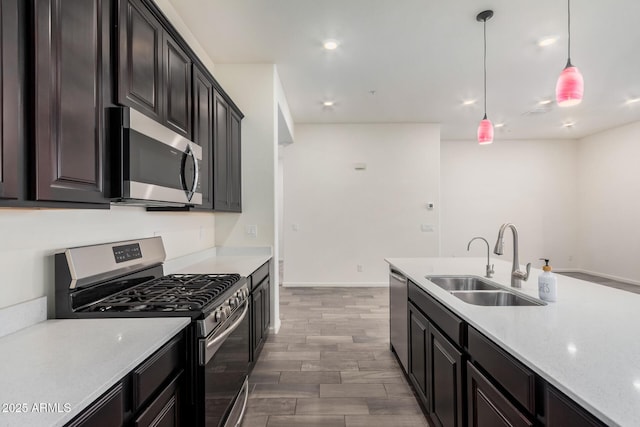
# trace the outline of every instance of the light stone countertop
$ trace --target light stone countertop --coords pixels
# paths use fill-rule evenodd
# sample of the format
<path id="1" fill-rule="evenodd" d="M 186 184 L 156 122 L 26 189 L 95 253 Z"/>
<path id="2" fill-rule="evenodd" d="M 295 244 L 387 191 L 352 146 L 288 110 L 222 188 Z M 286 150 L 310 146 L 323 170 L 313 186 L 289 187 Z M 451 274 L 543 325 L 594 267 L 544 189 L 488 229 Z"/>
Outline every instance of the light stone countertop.
<path id="1" fill-rule="evenodd" d="M 471 275 L 484 276 L 486 258 L 387 258 L 388 262 L 474 327 L 482 332 L 538 374 L 608 425 L 640 427 L 640 295 L 603 286 L 557 274 L 558 301 L 544 306 L 486 307 L 466 303 L 426 279 L 424 275 Z M 511 262 L 494 259 L 496 273 L 492 280 L 510 289 Z M 530 277 L 519 292 L 538 298 L 537 279 L 542 270 L 532 268 Z"/>
<path id="2" fill-rule="evenodd" d="M 235 273 L 245 277 L 249 276 L 256 270 L 270 259 L 270 255 L 255 255 L 251 256 L 216 256 L 184 267 L 172 273 L 208 274 L 225 273 Z"/>
<path id="3" fill-rule="evenodd" d="M 0 427 L 49 427 L 62 426 L 73 418 L 190 323 L 190 318 L 165 318 L 117 319 L 85 319 L 49 320 L 0 338 Z M 18 413 L 15 405 L 20 405 L 26 412 Z"/>

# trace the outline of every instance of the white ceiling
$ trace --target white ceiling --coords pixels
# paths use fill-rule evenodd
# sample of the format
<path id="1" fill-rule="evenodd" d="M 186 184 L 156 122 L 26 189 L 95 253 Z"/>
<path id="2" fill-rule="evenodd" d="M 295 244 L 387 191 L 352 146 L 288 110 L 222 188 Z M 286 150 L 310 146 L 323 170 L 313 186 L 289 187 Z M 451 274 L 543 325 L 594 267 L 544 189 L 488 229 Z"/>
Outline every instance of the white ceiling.
<path id="1" fill-rule="evenodd" d="M 557 138 L 577 138 L 640 119 L 640 103 L 625 106 L 625 99 L 640 96 L 640 0 L 573 0 L 572 5 L 572 62 L 582 71 L 585 81 L 585 100 L 576 107 L 560 108 L 553 104 L 547 112 L 526 114 L 537 109 L 539 99 L 554 96 L 556 79 L 566 63 L 566 2 L 562 0 L 345 0 L 170 0 L 215 63 L 276 63 L 295 123 L 431 122 L 442 123 L 442 139 L 475 139 L 477 126 L 482 117 L 482 25 L 474 18 L 483 9 L 493 9 L 496 15 L 487 22 L 488 116 L 495 123 L 504 122 L 506 127 L 496 130 L 496 139 Z M 537 41 L 545 36 L 559 36 L 558 43 L 546 48 L 537 47 Z M 322 40 L 337 39 L 341 43 L 337 51 L 329 52 L 322 48 Z M 478 99 L 475 105 L 462 107 L 461 102 L 468 98 Z M 337 104 L 331 109 L 322 106 L 324 100 L 333 100 Z M 564 121 L 576 121 L 573 128 L 562 128 Z"/>

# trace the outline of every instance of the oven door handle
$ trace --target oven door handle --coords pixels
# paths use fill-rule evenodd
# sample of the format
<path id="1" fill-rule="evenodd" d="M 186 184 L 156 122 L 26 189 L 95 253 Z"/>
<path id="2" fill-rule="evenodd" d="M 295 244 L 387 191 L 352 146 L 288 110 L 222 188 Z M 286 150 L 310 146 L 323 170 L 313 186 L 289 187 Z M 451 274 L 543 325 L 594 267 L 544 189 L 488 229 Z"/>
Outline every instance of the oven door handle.
<path id="1" fill-rule="evenodd" d="M 245 413 L 248 400 L 248 395 L 249 389 L 248 382 L 248 378 L 245 378 L 240 392 L 236 398 L 236 400 L 230 411 L 227 419 L 224 424 L 224 427 L 240 427 L 242 423 Z"/>
<path id="2" fill-rule="evenodd" d="M 201 341 L 200 352 L 200 365 L 203 366 L 209 362 L 223 342 L 242 322 L 246 316 L 249 308 L 248 299 L 244 301 L 245 307 L 240 317 L 229 327 L 220 334 L 209 340 Z"/>

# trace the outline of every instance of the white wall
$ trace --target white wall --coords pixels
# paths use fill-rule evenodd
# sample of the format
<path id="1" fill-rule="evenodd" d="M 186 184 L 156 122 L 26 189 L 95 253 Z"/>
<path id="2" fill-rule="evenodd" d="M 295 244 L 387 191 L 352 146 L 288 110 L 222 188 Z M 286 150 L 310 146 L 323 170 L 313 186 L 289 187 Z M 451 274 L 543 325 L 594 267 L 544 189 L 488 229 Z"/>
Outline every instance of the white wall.
<path id="1" fill-rule="evenodd" d="M 269 246 L 273 248 L 275 262 L 272 263 L 272 324 L 276 331 L 279 327 L 279 266 L 277 261 L 279 252 L 278 233 L 278 158 L 277 149 L 279 138 L 279 121 L 284 121 L 289 136 L 293 135 L 292 121 L 285 95 L 274 64 L 217 64 L 215 76 L 245 115 L 242 124 L 242 214 L 217 214 L 216 219 L 216 243 L 220 246 Z M 256 225 L 259 233 L 254 237 L 246 234 L 247 225 Z"/>
<path id="2" fill-rule="evenodd" d="M 53 254 L 69 247 L 162 235 L 169 259 L 195 252 L 214 246 L 215 238 L 215 219 L 212 213 L 147 213 L 144 208 L 113 206 L 111 210 L 82 210 L 54 209 L 47 210 L 29 209 L 0 209 L 0 308 L 45 295 L 49 297 L 49 314 L 52 314 L 54 285 L 53 278 Z"/>
<path id="3" fill-rule="evenodd" d="M 284 209 L 285 213 L 284 238 L 285 254 L 284 285 L 341 284 L 345 285 L 382 284 L 389 282 L 385 257 L 438 256 L 439 234 L 438 205 L 432 212 L 426 209 L 427 202 L 439 200 L 439 126 L 431 124 L 296 124 L 296 137 L 294 143 L 284 148 Z M 431 224 L 435 232 L 421 232 L 421 224 Z M 363 171 L 354 170 L 354 163 L 366 163 L 367 169 Z M 363 265 L 363 272 L 357 272 L 357 265 Z"/>
<path id="4" fill-rule="evenodd" d="M 632 124 L 612 129 L 583 139 L 579 145 L 579 227 L 580 267 L 585 270 L 640 283 L 640 199 L 640 121 Z"/>
<path id="5" fill-rule="evenodd" d="M 534 267 L 542 265 L 538 259 L 544 257 L 551 259 L 551 264 L 556 268 L 574 266 L 576 261 L 577 205 L 577 140 L 508 141 L 499 140 L 488 146 L 481 146 L 474 141 L 442 141 L 441 150 L 442 256 L 486 256 L 486 246 L 481 242 L 474 242 L 469 253 L 466 248 L 470 239 L 476 236 L 485 237 L 490 243 L 492 255 L 499 227 L 502 223 L 513 222 L 519 231 L 519 258 L 521 265 L 531 261 Z M 511 231 L 505 237 L 505 251 L 501 258 L 511 260 L 513 251 Z"/>

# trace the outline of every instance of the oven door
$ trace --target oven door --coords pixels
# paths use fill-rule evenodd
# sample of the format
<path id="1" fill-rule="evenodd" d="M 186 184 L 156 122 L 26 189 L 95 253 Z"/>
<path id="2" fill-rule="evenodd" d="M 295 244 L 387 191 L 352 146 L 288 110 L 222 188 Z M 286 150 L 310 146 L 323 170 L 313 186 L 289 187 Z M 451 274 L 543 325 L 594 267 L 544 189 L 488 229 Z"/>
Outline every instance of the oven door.
<path id="1" fill-rule="evenodd" d="M 199 354 L 198 381 L 200 385 L 198 395 L 199 405 L 198 412 L 201 421 L 197 424 L 209 427 L 236 427 L 241 423 L 244 413 L 248 396 L 249 335 L 248 300 L 245 300 L 224 323 L 207 337 L 199 340 Z"/>
<path id="2" fill-rule="evenodd" d="M 202 203 L 199 172 L 202 159 L 202 148 L 141 113 L 129 108 L 114 108 L 110 115 L 110 125 L 115 138 L 119 139 L 118 149 L 114 156 L 115 179 L 120 179 L 113 187 L 112 196 L 118 198 L 120 202 L 153 205 L 181 205 L 190 204 L 197 205 Z"/>

